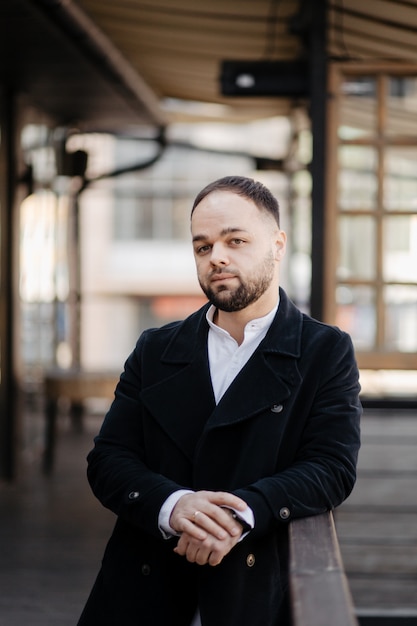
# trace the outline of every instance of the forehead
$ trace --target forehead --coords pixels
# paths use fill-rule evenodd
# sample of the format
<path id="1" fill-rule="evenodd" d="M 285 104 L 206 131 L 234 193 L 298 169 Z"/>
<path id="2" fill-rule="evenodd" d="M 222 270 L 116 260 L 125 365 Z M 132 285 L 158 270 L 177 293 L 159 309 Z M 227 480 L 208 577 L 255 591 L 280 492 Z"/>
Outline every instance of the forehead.
<path id="1" fill-rule="evenodd" d="M 235 228 L 241 227 L 246 229 L 250 224 L 263 221 L 266 212 L 260 210 L 253 201 L 230 191 L 214 191 L 207 195 L 195 208 L 191 220 L 191 227 L 193 231 L 200 226 L 207 225 L 223 227 L 226 225 Z"/>

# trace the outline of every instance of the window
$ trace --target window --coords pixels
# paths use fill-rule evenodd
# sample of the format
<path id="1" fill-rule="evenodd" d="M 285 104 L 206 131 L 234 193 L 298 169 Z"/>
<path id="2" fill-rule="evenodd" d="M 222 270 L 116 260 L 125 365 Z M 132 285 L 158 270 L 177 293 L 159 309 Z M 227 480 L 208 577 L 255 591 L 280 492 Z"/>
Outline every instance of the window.
<path id="1" fill-rule="evenodd" d="M 336 64 L 332 69 L 330 84 L 332 95 L 329 106 L 328 200 L 326 226 L 326 320 L 348 330 L 354 342 L 360 367 L 371 369 L 417 369 L 417 179 L 415 173 L 417 169 L 417 78 L 411 74 L 403 75 L 398 67 L 358 68 Z"/>

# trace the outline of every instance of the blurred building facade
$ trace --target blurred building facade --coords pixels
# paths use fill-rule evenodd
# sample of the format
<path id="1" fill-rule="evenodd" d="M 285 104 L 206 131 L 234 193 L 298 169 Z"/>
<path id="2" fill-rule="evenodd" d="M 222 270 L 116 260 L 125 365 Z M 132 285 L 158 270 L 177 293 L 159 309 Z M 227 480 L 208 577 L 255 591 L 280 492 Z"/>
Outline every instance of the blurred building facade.
<path id="1" fill-rule="evenodd" d="M 288 216 L 289 178 L 284 172 L 258 172 L 250 151 L 255 146 L 257 156 L 264 150 L 260 130 L 274 138 L 267 150 L 279 160 L 287 154 L 290 137 L 290 123 L 283 117 L 241 127 L 222 124 L 218 130 L 229 150 L 211 152 L 209 146 L 195 149 L 195 143 L 185 146 L 192 135 L 211 133 L 211 142 L 216 145 L 212 128 L 201 124 L 173 126 L 171 136 L 181 136 L 182 144 L 172 143 L 157 162 L 143 171 L 112 175 L 127 167 L 145 163 L 155 149 L 151 142 L 118 138 L 108 135 L 74 135 L 68 139 L 68 151 L 82 150 L 88 154 L 87 177 L 95 181 L 80 193 L 76 181 L 63 178 L 51 181 L 58 188 L 40 187 L 23 201 L 20 219 L 21 239 L 20 296 L 25 312 L 24 325 L 28 333 L 22 336 L 22 357 L 28 370 L 39 367 L 71 367 L 76 363 L 85 368 L 120 368 L 142 329 L 184 317 L 206 301 L 196 279 L 190 236 L 190 211 L 194 197 L 207 183 L 228 173 L 252 176 L 264 181 L 279 198 L 284 228 Z M 78 249 L 71 249 L 71 230 L 75 204 L 80 237 Z M 304 301 L 308 302 L 308 287 L 310 278 L 308 274 L 298 280 L 298 292 L 305 290 Z M 70 327 L 79 322 L 80 342 L 79 352 Z M 242 142 L 242 136 L 249 139 L 238 155 L 236 138 Z M 304 240 L 307 246 L 310 237 L 307 222 Z M 49 318 L 40 304 L 50 304 Z M 79 319 L 72 319 L 78 302 Z M 251 129 L 258 142 L 250 141 Z M 51 323 L 56 316 L 56 327 Z M 40 331 L 49 334 L 49 340 Z"/>

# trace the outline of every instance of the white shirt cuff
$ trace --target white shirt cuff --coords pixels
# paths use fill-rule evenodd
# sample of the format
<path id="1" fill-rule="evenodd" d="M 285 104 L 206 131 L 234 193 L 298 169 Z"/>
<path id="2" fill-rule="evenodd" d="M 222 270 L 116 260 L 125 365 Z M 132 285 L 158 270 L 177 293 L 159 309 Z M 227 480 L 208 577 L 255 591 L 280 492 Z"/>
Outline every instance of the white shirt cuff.
<path id="1" fill-rule="evenodd" d="M 165 539 L 169 539 L 174 536 L 180 536 L 180 534 L 171 527 L 169 523 L 170 518 L 173 510 L 179 499 L 184 495 L 188 493 L 194 493 L 190 490 L 181 489 L 174 492 L 166 499 L 161 508 L 159 513 L 158 520 L 158 526 L 164 538 Z"/>
<path id="2" fill-rule="evenodd" d="M 255 520 L 253 511 L 248 505 L 244 511 L 239 511 L 231 507 L 227 507 L 235 513 L 237 520 L 241 519 L 243 521 L 251 528 L 245 532 L 243 532 L 241 536 L 239 541 L 240 541 L 249 534 L 250 530 L 254 528 L 255 524 Z"/>

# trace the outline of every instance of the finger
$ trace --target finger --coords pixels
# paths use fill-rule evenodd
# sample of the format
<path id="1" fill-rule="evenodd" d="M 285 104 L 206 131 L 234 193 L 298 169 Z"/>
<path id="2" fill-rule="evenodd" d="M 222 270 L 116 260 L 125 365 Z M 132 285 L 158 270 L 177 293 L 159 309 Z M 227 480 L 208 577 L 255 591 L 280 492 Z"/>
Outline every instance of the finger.
<path id="1" fill-rule="evenodd" d="M 188 561 L 194 563 L 201 565 L 206 564 L 210 553 L 209 549 L 201 542 L 195 542 L 192 538 L 186 537 L 187 538 L 181 537 L 174 551 L 181 556 L 185 556 Z"/>
<path id="2" fill-rule="evenodd" d="M 220 492 L 208 492 L 210 501 L 215 504 L 221 507 L 226 507 L 238 510 L 243 511 L 247 508 L 247 504 L 245 501 L 231 493 L 218 491 Z"/>
<path id="3" fill-rule="evenodd" d="M 187 548 L 185 555 L 186 558 L 189 562 L 194 563 L 203 564 L 206 562 L 202 560 L 205 558 L 204 557 L 203 552 L 197 544 L 197 546 L 190 543 Z"/>
<path id="4" fill-rule="evenodd" d="M 210 566 L 214 567 L 220 564 L 223 559 L 223 555 L 222 555 L 218 552 L 211 552 L 208 558 L 207 562 Z"/>
<path id="5" fill-rule="evenodd" d="M 183 533 L 179 538 L 176 546 L 174 550 L 177 554 L 186 555 L 187 551 L 190 555 L 192 549 L 203 549 L 207 550 L 210 546 L 210 552 L 212 546 L 216 540 L 215 537 L 209 537 L 204 541 L 200 541 L 196 539 L 188 533 Z"/>
<path id="6" fill-rule="evenodd" d="M 208 509 L 207 515 L 208 519 L 203 516 L 199 516 L 196 523 L 206 530 L 210 534 L 215 534 L 220 539 L 224 539 L 224 531 L 229 535 L 233 537 L 240 537 L 242 533 L 243 527 L 232 510 L 226 507 L 215 506 Z M 215 529 L 217 528 L 221 529 L 221 531 Z"/>
<path id="7" fill-rule="evenodd" d="M 185 557 L 191 562 L 195 562 L 200 565 L 208 564 L 212 566 L 218 565 L 238 541 L 238 539 L 228 536 L 224 541 L 219 541 L 214 537 L 210 536 L 203 542 L 198 542 L 187 534 L 184 533 L 180 538 L 174 552 Z"/>
<path id="8" fill-rule="evenodd" d="M 225 539 L 228 535 L 235 537 L 240 536 L 242 532 L 242 526 L 233 518 L 229 509 L 223 509 L 217 506 L 214 508 L 210 508 L 207 513 L 199 512 L 199 515 L 194 518 L 195 519 L 194 524 L 205 530 L 210 535 L 212 535 L 221 540 Z"/>
<path id="9" fill-rule="evenodd" d="M 190 561 L 190 559 L 187 554 L 187 558 L 190 562 L 194 562 L 200 565 L 206 565 L 210 553 L 206 550 L 198 549 L 193 556 L 193 560 Z"/>
<path id="10" fill-rule="evenodd" d="M 177 509 L 181 514 L 189 519 L 192 519 L 196 512 L 205 511 L 206 505 L 215 505 L 243 511 L 247 508 L 247 503 L 240 498 L 231 493 L 218 491 L 219 492 L 205 491 L 201 491 L 185 494 L 178 502 L 174 510 Z"/>
<path id="11" fill-rule="evenodd" d="M 186 533 L 196 540 L 200 541 L 204 541 L 207 537 L 207 531 L 204 527 L 197 524 L 187 519 L 183 519 L 179 529 L 182 534 Z"/>
<path id="12" fill-rule="evenodd" d="M 213 537 L 209 537 L 203 542 L 199 542 L 196 544 L 193 540 L 188 543 L 186 553 L 186 557 L 190 562 L 194 562 L 200 565 L 204 565 L 207 564 L 212 554 L 223 553 L 228 550 L 223 542 L 219 542 Z M 218 561 L 218 557 L 214 557 L 214 560 Z"/>
<path id="13" fill-rule="evenodd" d="M 179 555 L 181 556 L 185 556 L 190 542 L 193 538 L 185 532 L 179 539 L 175 548 L 174 547 L 174 552 Z"/>
<path id="14" fill-rule="evenodd" d="M 217 507 L 216 509 L 212 508 L 208 509 L 207 513 L 200 511 L 194 517 L 194 524 L 205 531 L 208 535 L 212 535 L 220 540 L 225 539 L 227 535 L 227 530 L 223 526 L 220 518 L 220 522 L 217 518 L 216 511 Z"/>

